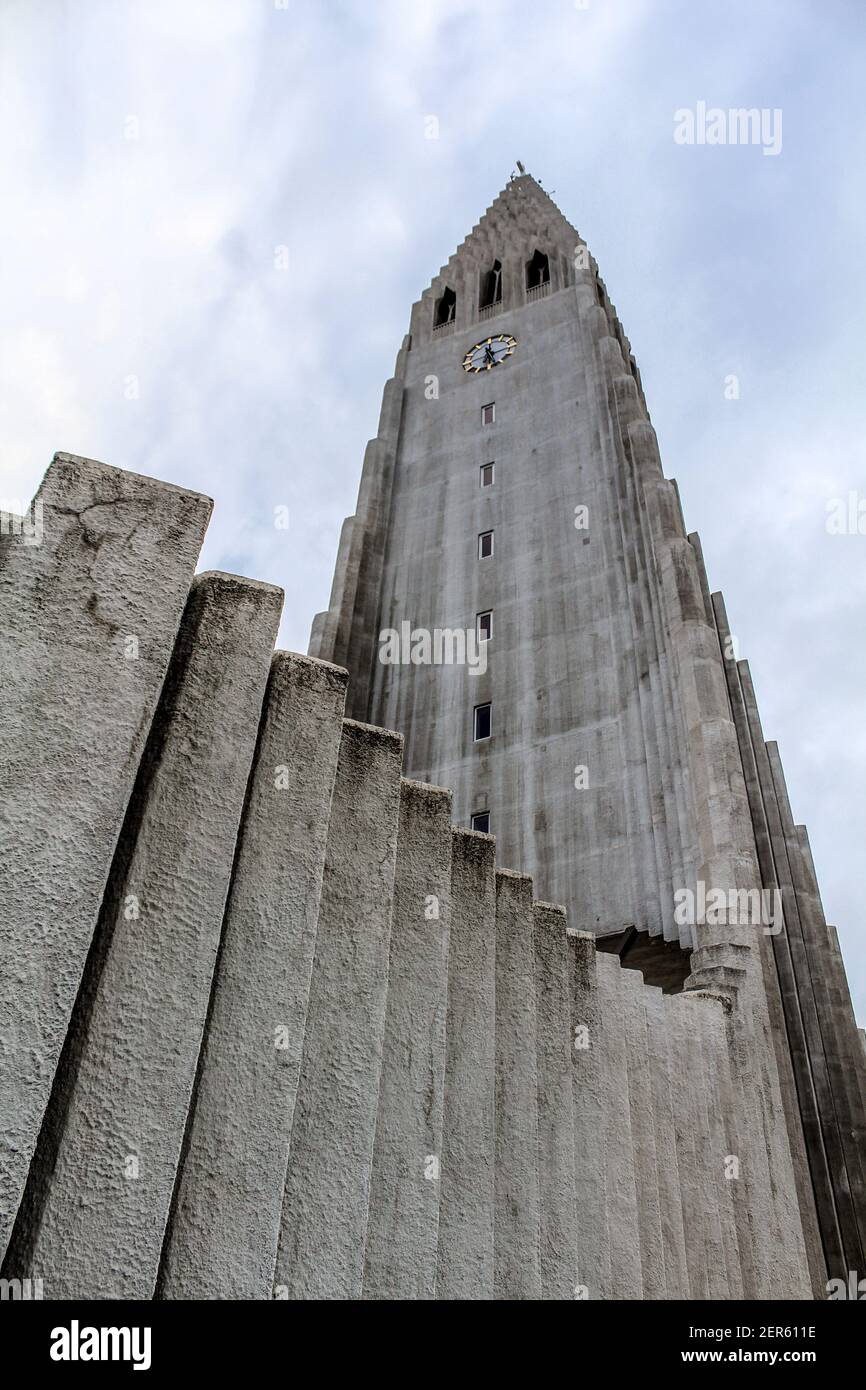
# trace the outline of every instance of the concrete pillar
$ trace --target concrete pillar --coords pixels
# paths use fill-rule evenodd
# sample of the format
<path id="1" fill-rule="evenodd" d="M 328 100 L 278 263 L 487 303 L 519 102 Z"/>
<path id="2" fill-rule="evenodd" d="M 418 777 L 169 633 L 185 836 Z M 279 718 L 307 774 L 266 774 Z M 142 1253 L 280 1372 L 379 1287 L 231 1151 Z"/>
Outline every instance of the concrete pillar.
<path id="1" fill-rule="evenodd" d="M 360 1298 L 384 1030 L 403 747 L 401 736 L 346 720 L 344 724 L 333 797 L 302 1062 L 296 1100 L 275 1277 L 276 1298 L 347 1299 Z"/>
<path id="2" fill-rule="evenodd" d="M 540 1197 L 540 1267 L 543 1298 L 561 1300 L 574 1298 L 577 1281 L 577 1246 L 574 1173 L 575 1169 L 572 1064 L 571 996 L 565 909 L 546 903 L 533 904 L 537 1035 L 538 1101 L 538 1162 Z"/>
<path id="3" fill-rule="evenodd" d="M 678 1102 L 673 1106 L 678 1169 L 690 1298 L 694 1300 L 706 1300 L 709 1296 L 707 1253 L 709 1242 L 706 1216 L 709 1204 L 706 1188 L 706 1170 L 702 1160 L 700 1135 L 703 1122 L 699 1096 L 703 1080 L 702 1055 L 692 1056 L 691 1031 L 694 1025 L 690 1013 L 691 1005 L 684 995 L 664 996 L 664 1006 L 671 1040 L 673 1087 Z"/>
<path id="4" fill-rule="evenodd" d="M 628 1087 L 637 1197 L 643 1294 L 644 1299 L 665 1299 L 666 1292 L 659 1191 L 659 1164 L 657 1156 L 652 1079 L 647 1034 L 645 1003 L 646 988 L 640 972 L 621 968 L 620 977 L 625 1011 Z"/>
<path id="5" fill-rule="evenodd" d="M 289 1144 L 301 1059 L 334 779 L 341 736 L 347 674 L 335 666 L 281 651 L 273 656 L 260 736 L 242 824 L 195 1097 L 159 1283 L 160 1298 L 271 1299 Z"/>
<path id="6" fill-rule="evenodd" d="M 607 1183 L 607 1218 L 611 1273 L 611 1297 L 618 1299 L 641 1299 L 643 1295 L 639 1222 L 630 1108 L 624 994 L 620 978 L 622 971 L 618 958 L 600 951 L 597 955 L 598 986 L 601 1011 L 605 1109 L 605 1156 Z"/>
<path id="7" fill-rule="evenodd" d="M 575 1167 L 574 1174 L 577 1260 L 577 1284 L 581 1297 L 595 1300 L 611 1298 L 611 1269 L 607 1219 L 607 1181 L 605 1151 L 607 1093 L 605 1082 L 603 1024 L 597 976 L 597 953 L 592 934 L 567 930 L 567 941 L 571 995 L 572 1073 Z"/>
<path id="8" fill-rule="evenodd" d="M 540 1260 L 540 1202 L 538 1168 L 537 1039 L 533 938 L 532 880 L 527 876 L 498 869 L 496 876 L 496 1113 L 495 1226 L 495 1297 L 508 1300 L 540 1298 L 542 1294 Z"/>
<path id="9" fill-rule="evenodd" d="M 861 1105 L 855 1094 L 855 1079 L 848 1031 L 843 1013 L 835 1004 L 832 991 L 833 967 L 821 901 L 809 865 L 804 856 L 792 813 L 779 751 L 776 742 L 768 742 L 767 751 L 803 937 L 810 976 L 817 1006 L 821 1038 L 841 1151 L 841 1162 L 837 1179 L 838 1188 L 847 1193 L 853 1213 L 850 1240 L 845 1239 L 850 1268 L 866 1268 L 866 1187 L 863 1170 Z"/>
<path id="10" fill-rule="evenodd" d="M 446 1057 L 436 1297 L 455 1300 L 492 1299 L 494 1289 L 495 1041 L 496 897 L 493 838 L 453 828 L 450 889 L 451 909 Z"/>
<path id="11" fill-rule="evenodd" d="M 95 926 L 113 854 L 211 510 L 209 498 L 88 460 L 58 453 L 40 487 L 33 507 L 42 509 L 43 539 L 35 545 L 19 534 L 0 539 L 0 775 L 4 805 L 0 836 L 0 1015 L 3 1021 L 3 1055 L 0 1067 L 0 1256 L 9 1239 Z"/>
<path id="12" fill-rule="evenodd" d="M 827 1277 L 827 1265 L 819 1225 L 816 1191 L 824 1195 L 819 1199 L 824 1220 L 836 1225 L 826 1156 L 820 1134 L 815 1093 L 786 924 L 781 931 L 760 938 L 763 975 L 794 1171 L 799 1209 L 813 1289 L 816 1296 L 823 1296 Z M 711 598 L 754 829 L 762 885 L 769 893 L 778 890 L 779 886 L 750 722 L 722 595 L 716 592 Z"/>
<path id="13" fill-rule="evenodd" d="M 843 1161 L 820 1032 L 820 1027 L 797 901 L 790 872 L 779 805 L 748 663 L 740 660 L 738 668 L 767 821 L 776 874 L 783 903 L 786 937 L 789 945 L 799 1012 L 802 1022 L 806 1053 L 815 1096 L 815 1109 L 803 1108 L 804 1132 L 812 1170 L 815 1196 L 828 1270 L 845 1272 L 849 1267 L 846 1250 L 856 1244 L 855 1225 L 849 1194 L 837 1184 Z"/>
<path id="14" fill-rule="evenodd" d="M 152 1298 L 195 1077 L 237 836 L 282 599 L 281 590 L 232 576 L 207 573 L 196 578 L 121 837 L 98 928 L 25 1200 L 26 1219 L 16 1235 L 28 1270 L 44 1278 L 46 1296 L 57 1298 Z"/>
<path id="15" fill-rule="evenodd" d="M 665 1010 L 664 997 L 660 989 L 646 987 L 645 994 L 647 1021 L 647 1051 L 651 1069 L 660 1219 L 663 1247 L 666 1298 L 671 1299 L 688 1299 L 689 1292 L 674 1115 L 675 1106 L 679 1106 L 681 1093 L 678 1073 L 671 1079 L 671 1039 Z"/>
<path id="16" fill-rule="evenodd" d="M 731 1012 L 731 1001 L 724 995 L 692 993 L 687 996 L 693 1002 L 702 999 L 700 1028 L 696 1029 L 695 1043 L 702 1049 L 706 1087 L 705 1096 L 710 1170 L 716 1189 L 722 1258 L 714 1280 L 711 1270 L 710 1287 L 720 1291 L 715 1296 L 736 1300 L 743 1296 L 743 1281 L 733 1196 L 736 1183 L 742 1180 L 733 1163 L 739 1159 L 734 1096 L 728 1051 L 727 1021 Z"/>
<path id="17" fill-rule="evenodd" d="M 438 788 L 406 780 L 402 782 L 386 1013 L 366 1245 L 363 1292 L 365 1298 L 413 1300 L 435 1298 L 441 1164 L 450 909 L 451 795 Z"/>

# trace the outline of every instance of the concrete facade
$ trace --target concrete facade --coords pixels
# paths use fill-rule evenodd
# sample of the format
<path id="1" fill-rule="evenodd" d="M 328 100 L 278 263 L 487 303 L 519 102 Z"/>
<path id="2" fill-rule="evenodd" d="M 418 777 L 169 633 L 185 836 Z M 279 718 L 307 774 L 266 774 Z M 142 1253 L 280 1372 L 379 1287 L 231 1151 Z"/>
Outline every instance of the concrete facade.
<path id="1" fill-rule="evenodd" d="M 357 511 L 344 525 L 329 609 L 313 623 L 310 652 L 349 668 L 351 715 L 404 733 L 407 774 L 452 788 L 457 823 L 485 814 L 502 863 L 531 876 L 541 897 L 566 905 L 569 921 L 663 989 L 720 992 L 731 1000 L 729 1083 L 738 1114 L 738 1143 L 750 1156 L 733 1205 L 754 1281 L 785 1284 L 779 1261 L 750 1236 L 749 1211 L 761 1206 L 783 1242 L 789 1267 L 806 1259 L 814 1289 L 822 1288 L 828 1272 L 862 1267 L 864 1254 L 863 1071 L 847 991 L 822 912 L 803 830 L 792 823 L 774 745 L 764 746 L 755 709 L 729 656 L 720 595 L 711 595 L 698 536 L 686 530 L 675 482 L 664 478 L 635 360 L 595 264 L 579 234 L 530 175 L 512 179 L 412 309 L 410 327 L 384 394 L 379 430 L 366 452 Z M 480 613 L 491 614 L 485 666 L 387 659 L 382 635 L 473 629 Z M 783 905 L 772 932 L 736 908 L 721 921 L 676 912 L 680 894 L 721 893 L 735 902 L 778 888 Z M 502 334 L 511 351 L 476 374 L 463 370 L 467 352 Z M 474 709 L 490 704 L 490 737 L 475 739 Z M 637 1202 L 646 1227 L 657 1195 L 647 1190 Z M 493 263 L 501 274 L 499 299 L 487 304 Z M 547 279 L 534 283 L 536 253 L 546 256 Z M 481 555 L 479 536 L 493 533 L 492 554 Z M 792 1195 L 802 1231 L 790 1238 Z M 649 1145 L 639 1107 L 629 1117 Z M 453 308 L 442 323 L 441 305 L 453 294 Z"/>
<path id="2" fill-rule="evenodd" d="M 42 1278 L 45 1297 L 200 1299 L 810 1299 L 862 1258 L 865 1064 L 834 930 L 825 923 L 805 829 L 794 825 L 776 747 L 764 743 L 747 665 L 729 660 L 724 605 L 708 588 L 698 537 L 686 535 L 674 484 L 663 478 L 636 368 L 593 264 L 574 257 L 577 235 L 532 179 L 515 179 L 416 308 L 364 467 L 358 511 L 344 526 L 331 609 L 316 620 L 311 657 L 273 651 L 280 592 L 230 575 L 191 575 L 209 511 L 208 499 L 61 454 L 42 483 L 46 530 L 40 547 L 0 541 L 0 616 L 5 644 L 0 731 L 0 920 L 3 1278 Z M 485 673 L 459 666 L 384 666 L 377 658 L 381 627 L 473 628 L 477 612 L 494 612 Z M 779 888 L 784 910 L 772 934 L 729 916 L 677 921 L 674 892 Z M 471 380 L 459 365 L 467 346 L 502 327 L 518 339 L 512 358 Z M 478 318 L 478 278 L 494 252 L 504 269 L 502 306 Z M 524 268 L 538 247 L 546 251 L 551 279 L 526 292 Z M 493 704 L 492 738 L 473 742 L 472 709 Z M 432 327 L 444 285 L 457 289 L 456 320 Z M 477 534 L 494 529 L 494 555 L 478 559 Z M 481 426 L 481 406 L 496 400 L 496 425 Z M 465 824 L 487 810 L 494 836 Z M 480 488 L 480 465 L 493 461 L 494 485 Z M 581 505 L 589 506 L 588 532 L 573 525 Z"/>

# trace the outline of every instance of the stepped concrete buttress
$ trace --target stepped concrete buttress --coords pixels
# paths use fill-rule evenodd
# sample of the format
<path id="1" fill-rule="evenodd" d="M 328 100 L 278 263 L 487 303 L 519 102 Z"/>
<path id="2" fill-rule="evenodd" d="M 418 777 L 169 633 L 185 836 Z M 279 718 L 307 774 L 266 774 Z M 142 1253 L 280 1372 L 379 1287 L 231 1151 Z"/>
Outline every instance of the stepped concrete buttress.
<path id="1" fill-rule="evenodd" d="M 0 820 L 0 920 L 3 1279 L 42 1278 L 45 1298 L 570 1300 L 821 1296 L 825 1274 L 861 1248 L 863 1062 L 835 932 L 824 920 L 806 833 L 793 822 L 776 747 L 763 744 L 748 667 L 727 662 L 723 605 L 709 595 L 696 538 L 684 539 L 671 487 L 657 477 L 645 430 L 630 434 L 631 471 L 616 487 L 620 544 L 654 546 L 666 599 L 658 610 L 639 586 L 646 652 L 674 625 L 676 640 L 617 728 L 633 772 L 627 858 L 641 885 L 645 933 L 678 952 L 688 936 L 692 977 L 654 986 L 585 928 L 569 927 L 565 908 L 537 898 L 533 876 L 496 865 L 496 838 L 453 825 L 451 792 L 406 775 L 403 735 L 344 717 L 348 673 L 328 660 L 273 651 L 280 591 L 233 575 L 192 573 L 210 506 L 205 498 L 60 454 L 42 484 L 46 533 L 37 547 L 11 535 L 0 546 L 2 816 Z M 684 932 L 652 903 L 683 872 L 748 882 L 750 855 L 765 885 L 780 886 L 786 923 L 773 939 L 715 926 Z M 364 527 L 347 538 L 356 551 L 355 600 L 383 579 Z M 365 516 L 382 519 L 392 451 L 372 451 Z M 628 425 L 639 397 L 615 376 L 595 376 Z M 666 747 L 685 737 L 700 779 L 681 764 L 661 776 Z M 392 447 L 406 401 L 394 387 L 381 425 Z M 626 506 L 638 485 L 653 495 L 638 535 Z M 595 311 L 580 295 L 591 342 L 612 339 Z M 641 740 L 660 781 L 634 771 Z M 371 639 L 337 625 L 348 652 Z M 795 1009 L 802 1022 L 787 1046 L 780 1033 Z M 678 681 L 686 695 L 672 713 L 666 695 Z M 697 804 L 696 842 L 680 836 Z M 617 354 L 601 343 L 599 373 Z"/>

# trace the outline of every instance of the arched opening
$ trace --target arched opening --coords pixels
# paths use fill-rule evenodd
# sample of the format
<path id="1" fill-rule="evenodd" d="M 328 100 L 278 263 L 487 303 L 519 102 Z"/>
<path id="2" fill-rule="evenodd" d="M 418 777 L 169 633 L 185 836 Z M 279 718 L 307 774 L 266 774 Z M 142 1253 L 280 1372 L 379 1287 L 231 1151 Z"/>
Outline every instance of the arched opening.
<path id="1" fill-rule="evenodd" d="M 436 301 L 434 319 L 434 327 L 438 328 L 453 322 L 455 318 L 457 297 L 455 292 L 450 287 L 446 287 L 440 298 Z"/>
<path id="2" fill-rule="evenodd" d="M 496 259 L 489 270 L 482 275 L 479 308 L 486 309 L 502 301 L 502 269 L 500 261 Z"/>
<path id="3" fill-rule="evenodd" d="M 550 279 L 548 255 L 536 249 L 526 268 L 526 290 L 532 290 L 549 283 Z"/>

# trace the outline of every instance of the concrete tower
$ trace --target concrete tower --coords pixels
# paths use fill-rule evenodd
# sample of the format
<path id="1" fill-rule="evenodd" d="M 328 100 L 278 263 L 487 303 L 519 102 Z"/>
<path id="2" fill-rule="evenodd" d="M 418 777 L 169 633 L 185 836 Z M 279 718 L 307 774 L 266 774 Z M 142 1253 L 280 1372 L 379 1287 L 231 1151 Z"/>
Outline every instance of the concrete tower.
<path id="1" fill-rule="evenodd" d="M 378 435 L 367 448 L 356 514 L 344 523 L 329 609 L 315 619 L 309 653 L 349 669 L 349 715 L 405 735 L 404 775 L 452 789 L 456 822 L 494 834 L 498 862 L 532 875 L 539 896 L 565 905 L 571 927 L 595 933 L 599 943 L 668 991 L 716 989 L 732 1001 L 739 1084 L 767 1141 L 773 1185 L 790 1171 L 814 1289 L 832 1275 L 866 1268 L 863 1137 L 866 1069 L 834 930 L 824 920 L 805 830 L 793 823 L 776 746 L 764 742 L 747 665 L 733 658 L 722 596 L 709 594 L 698 538 L 684 526 L 676 484 L 664 478 L 635 360 L 594 263 L 579 235 L 533 178 L 523 174 L 510 182 L 412 309 L 410 328 L 385 391 Z M 436 661 L 435 630 L 481 633 L 484 661 Z M 380 636 L 396 631 L 421 662 L 398 661 Z"/>

